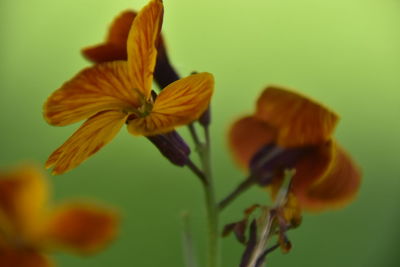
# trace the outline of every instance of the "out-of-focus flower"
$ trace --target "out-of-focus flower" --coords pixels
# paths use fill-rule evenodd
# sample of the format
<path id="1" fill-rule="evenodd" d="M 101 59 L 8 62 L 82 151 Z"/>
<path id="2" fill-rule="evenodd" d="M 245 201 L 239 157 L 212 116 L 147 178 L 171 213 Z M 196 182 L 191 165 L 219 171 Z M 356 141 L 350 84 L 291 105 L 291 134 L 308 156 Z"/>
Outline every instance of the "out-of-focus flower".
<path id="1" fill-rule="evenodd" d="M 197 119 L 208 107 L 213 91 L 214 83 L 213 76 L 208 73 L 200 73 L 186 77 L 170 84 L 157 96 L 151 89 L 155 64 L 157 55 L 155 44 L 160 32 L 163 16 L 163 5 L 161 0 L 153 0 L 138 13 L 131 26 L 127 42 L 127 61 L 115 61 L 98 64 L 84 70 L 52 94 L 44 105 L 44 115 L 48 123 L 57 126 L 63 126 L 87 119 L 85 123 L 59 148 L 51 154 L 46 163 L 47 168 L 54 167 L 53 174 L 61 174 L 75 167 L 92 155 L 113 139 L 123 125 L 127 124 L 129 132 L 134 135 L 152 136 L 169 132 L 178 126 L 187 124 Z"/>
<path id="2" fill-rule="evenodd" d="M 251 175 L 255 176 L 259 183 L 270 188 L 274 197 L 281 184 L 284 168 L 295 168 L 296 172 L 292 181 L 291 189 L 302 209 L 316 211 L 341 207 L 350 202 L 358 190 L 360 183 L 361 175 L 360 171 L 347 154 L 332 137 L 333 132 L 339 117 L 334 113 L 316 102 L 289 90 L 278 87 L 268 87 L 258 99 L 255 114 L 241 118 L 232 125 L 229 134 L 229 141 L 235 160 L 242 166 L 249 169 Z"/>
<path id="3" fill-rule="evenodd" d="M 82 49 L 82 54 L 89 60 L 95 63 L 100 63 L 119 60 L 127 60 L 127 41 L 131 26 L 134 19 L 138 14 L 134 11 L 126 10 L 116 17 L 112 23 L 109 29 L 108 34 L 104 43 L 98 45 L 92 46 Z"/>
<path id="4" fill-rule="evenodd" d="M 115 236 L 118 223 L 117 215 L 113 210 L 96 205 L 78 202 L 72 202 L 52 207 L 49 202 L 49 186 L 44 176 L 34 166 L 25 166 L 10 172 L 0 172 L 0 266 L 9 267 L 45 267 L 53 265 L 46 255 L 49 252 L 56 250 L 66 250 L 82 254 L 87 254 L 96 252 L 110 242 Z"/>

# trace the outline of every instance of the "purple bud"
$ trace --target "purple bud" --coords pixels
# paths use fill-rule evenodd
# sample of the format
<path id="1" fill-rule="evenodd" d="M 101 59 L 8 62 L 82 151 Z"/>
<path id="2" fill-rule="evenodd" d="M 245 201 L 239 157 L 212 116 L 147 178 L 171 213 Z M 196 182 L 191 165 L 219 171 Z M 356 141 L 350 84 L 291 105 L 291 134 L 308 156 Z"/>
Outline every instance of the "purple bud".
<path id="1" fill-rule="evenodd" d="M 281 174 L 284 170 L 289 168 L 293 168 L 297 161 L 311 150 L 311 147 L 283 148 L 278 146 L 274 144 L 269 144 L 260 149 L 253 157 L 250 162 L 251 175 L 254 176 L 260 185 L 264 186 L 268 185 L 272 182 L 273 178 Z"/>
<path id="2" fill-rule="evenodd" d="M 181 136 L 175 131 L 172 131 L 167 133 L 158 135 L 150 136 L 146 137 L 156 146 L 163 156 L 165 156 L 169 161 L 175 165 L 182 166 L 186 165 L 189 156 L 191 152 L 189 146 L 185 142 Z"/>

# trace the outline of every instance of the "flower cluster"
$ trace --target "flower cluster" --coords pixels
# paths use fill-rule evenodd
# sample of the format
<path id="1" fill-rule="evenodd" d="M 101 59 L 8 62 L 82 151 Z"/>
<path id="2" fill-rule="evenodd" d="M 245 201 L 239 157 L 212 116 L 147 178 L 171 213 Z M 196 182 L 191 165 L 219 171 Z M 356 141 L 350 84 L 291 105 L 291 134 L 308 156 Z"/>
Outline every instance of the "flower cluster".
<path id="1" fill-rule="evenodd" d="M 334 208 L 342 208 L 352 200 L 360 187 L 361 171 L 346 152 L 332 136 L 339 119 L 337 114 L 320 104 L 292 90 L 279 86 L 268 86 L 257 100 L 255 112 L 234 122 L 228 133 L 229 145 L 235 161 L 242 167 L 248 176 L 230 195 L 218 202 L 211 167 L 210 104 L 214 89 L 214 76 L 207 72 L 194 72 L 181 79 L 170 62 L 164 40 L 161 34 L 164 13 L 163 0 L 152 0 L 138 12 L 124 11 L 112 23 L 105 42 L 82 50 L 82 54 L 93 64 L 79 72 L 50 95 L 43 106 L 44 119 L 53 126 L 64 126 L 83 121 L 82 125 L 59 147 L 48 158 L 44 166 L 52 169 L 52 174 L 62 174 L 77 167 L 111 141 L 125 124 L 132 136 L 144 136 L 174 165 L 189 168 L 200 181 L 205 192 L 207 216 L 209 230 L 207 260 L 207 267 L 219 267 L 220 216 L 223 210 L 250 187 L 256 184 L 267 189 L 273 200 L 273 204 L 256 203 L 245 211 L 243 219 L 226 225 L 222 235 L 233 233 L 245 247 L 239 266 L 258 267 L 263 265 L 268 254 L 280 247 L 286 253 L 292 248 L 287 232 L 299 226 L 303 211 L 322 211 Z M 115 237 L 119 218 L 113 210 L 89 203 L 77 201 L 55 206 L 49 201 L 49 186 L 43 175 L 34 167 L 26 166 L 14 171 L 0 173 L 0 265 L 7 267 L 45 267 L 53 265 L 46 253 L 56 250 L 65 250 L 84 254 L 95 253 Z M 187 125 L 195 148 L 191 148 L 175 128 Z M 186 266 L 196 266 L 194 259 L 188 255 Z M 191 159 L 192 150 L 198 154 L 199 163 Z M 153 89 L 153 81 L 158 85 L 158 90 Z M 277 239 L 274 245 L 269 244 L 273 238 Z M 198 132 L 200 127 L 203 131 L 203 137 Z"/>

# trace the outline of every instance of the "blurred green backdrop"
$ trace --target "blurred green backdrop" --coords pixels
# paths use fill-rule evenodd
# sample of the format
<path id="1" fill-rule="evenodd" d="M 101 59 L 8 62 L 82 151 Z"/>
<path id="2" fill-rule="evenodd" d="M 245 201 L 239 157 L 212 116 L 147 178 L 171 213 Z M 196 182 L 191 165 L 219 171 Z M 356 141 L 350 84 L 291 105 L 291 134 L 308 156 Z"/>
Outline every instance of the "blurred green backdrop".
<path id="1" fill-rule="evenodd" d="M 396 0 L 285 0 L 177 1 L 165 0 L 164 32 L 172 61 L 182 75 L 188 75 L 192 70 L 213 72 L 216 78 L 216 92 L 213 102 L 213 158 L 218 197 L 225 196 L 244 176 L 232 163 L 225 136 L 230 123 L 237 117 L 253 110 L 254 101 L 265 86 L 271 83 L 290 86 L 324 103 L 341 114 L 342 119 L 335 134 L 362 167 L 364 174 L 362 188 L 355 202 L 343 210 L 306 215 L 300 228 L 289 233 L 295 247 L 287 256 L 277 252 L 270 257 L 269 266 L 350 267 L 400 266 L 399 246 L 400 242 L 400 174 L 399 170 L 400 106 L 400 2 Z M 2 0 L 0 4 L 0 93 L 1 153 L 0 164 L 2 168 L 28 159 L 43 164 L 49 154 L 65 141 L 79 125 L 58 128 L 47 125 L 42 118 L 42 105 L 47 96 L 78 71 L 89 64 L 78 54 L 81 48 L 102 41 L 109 23 L 121 10 L 142 8 L 146 0 L 115 0 L 111 1 L 79 0 L 58 1 L 42 0 Z M 202 260 L 206 237 L 202 191 L 198 182 L 189 171 L 169 165 L 144 138 L 134 138 L 123 129 L 114 141 L 78 168 L 64 175 L 50 178 L 54 183 L 54 199 L 59 200 L 75 197 L 92 197 L 119 207 L 123 214 L 123 222 L 119 238 L 104 252 L 88 259 L 58 253 L 55 258 L 61 267 L 144 266 L 182 266 L 180 213 L 190 211 L 196 244 Z M 223 213 L 221 221 L 226 223 L 240 218 L 242 209 L 254 203 L 268 203 L 267 194 L 255 187 Z M 222 241 L 223 266 L 237 266 L 243 247 L 230 237 Z M 184 127 L 181 132 L 188 135 Z"/>

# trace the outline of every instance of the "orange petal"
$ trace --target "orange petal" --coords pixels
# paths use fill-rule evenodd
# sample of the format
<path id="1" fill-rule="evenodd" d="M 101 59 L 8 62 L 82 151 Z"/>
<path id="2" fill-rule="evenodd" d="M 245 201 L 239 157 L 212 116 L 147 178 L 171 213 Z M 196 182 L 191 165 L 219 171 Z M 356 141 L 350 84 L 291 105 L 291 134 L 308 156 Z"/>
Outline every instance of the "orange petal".
<path id="1" fill-rule="evenodd" d="M 132 80 L 134 81 L 133 88 L 140 90 L 145 98 L 149 99 L 151 91 L 151 87 L 153 78 L 153 72 L 155 67 L 157 54 L 156 45 L 157 38 L 159 37 L 163 18 L 163 5 L 161 0 L 153 0 L 139 12 L 133 23 L 128 37 L 127 48 L 129 72 L 132 76 Z"/>
<path id="2" fill-rule="evenodd" d="M 250 161 L 255 154 L 264 146 L 274 141 L 276 134 L 275 129 L 268 124 L 260 120 L 253 116 L 248 116 L 240 119 L 234 123 L 231 127 L 229 131 L 229 145 L 233 154 L 234 158 L 240 166 L 244 167 L 248 167 Z"/>
<path id="3" fill-rule="evenodd" d="M 133 21 L 136 16 L 136 13 L 128 10 L 122 13 L 113 21 L 111 26 L 105 43 L 95 46 L 86 48 L 82 50 L 82 54 L 88 59 L 93 62 L 98 63 L 110 61 L 121 60 L 127 60 L 127 47 L 126 49 L 128 35 Z"/>
<path id="4" fill-rule="evenodd" d="M 107 44 L 102 44 L 97 46 L 86 48 L 82 50 L 82 54 L 83 54 L 85 58 L 92 62 L 96 63 L 100 63 L 113 61 L 120 60 L 126 60 L 127 58 L 127 52 L 126 45 L 122 47 L 118 45 L 110 43 L 105 43 Z"/>
<path id="5" fill-rule="evenodd" d="M 116 213 L 111 210 L 92 205 L 84 204 L 74 203 L 59 207 L 54 213 L 50 221 L 47 235 L 51 243 L 63 247 L 82 253 L 92 253 L 102 248 L 113 239 L 116 235 L 118 223 L 118 219 Z"/>
<path id="6" fill-rule="evenodd" d="M 127 73 L 127 67 L 126 62 L 120 61 L 116 61 L 97 65 L 86 69 L 81 72 L 71 80 L 67 82 L 50 96 L 44 106 L 44 115 L 49 124 L 60 126 L 67 125 L 85 119 L 101 111 L 112 109 L 131 109 L 139 105 L 137 95 L 132 89 L 132 84 Z"/>
<path id="7" fill-rule="evenodd" d="M 40 233 L 43 221 L 42 221 L 48 198 L 49 191 L 47 182 L 41 172 L 32 166 L 23 166 L 13 171 L 0 173 L 0 232 L 11 239 L 21 239 L 25 242 L 33 239 Z"/>
<path id="8" fill-rule="evenodd" d="M 112 140 L 125 122 L 128 115 L 125 113 L 117 111 L 105 111 L 97 114 L 88 119 L 64 144 L 51 154 L 46 163 L 46 168 L 54 167 L 53 174 L 61 174 L 77 166 L 89 157 L 101 149 L 106 144 Z"/>
<path id="9" fill-rule="evenodd" d="M 319 211 L 334 208 L 340 208 L 349 203 L 354 197 L 358 191 L 361 180 L 361 172 L 344 150 L 337 143 L 331 142 L 330 155 L 326 154 L 328 148 L 319 151 L 318 157 L 325 158 L 325 162 L 330 159 L 329 164 L 322 164 L 326 167 L 319 169 L 325 171 L 320 175 L 313 175 L 308 171 L 318 163 L 314 160 L 317 155 L 309 158 L 300 163 L 298 167 L 298 172 L 293 181 L 293 189 L 299 200 L 304 208 L 311 211 Z"/>
<path id="10" fill-rule="evenodd" d="M 168 132 L 178 126 L 187 124 L 199 118 L 202 113 L 206 110 L 210 102 L 211 97 L 213 93 L 214 81 L 212 74 L 206 73 L 199 73 L 184 78 L 170 84 L 159 94 L 155 101 L 152 112 L 148 116 L 129 121 L 128 126 L 128 131 L 134 135 L 142 135 L 149 136 Z"/>
<path id="11" fill-rule="evenodd" d="M 51 261 L 46 257 L 34 251 L 21 249 L 0 248 L 0 266 L 5 267 L 52 267 L 53 265 Z"/>
<path id="12" fill-rule="evenodd" d="M 260 119 L 265 121 L 278 129 L 278 133 L 277 144 L 284 147 L 298 146 L 315 145 L 323 143 L 330 139 L 338 120 L 338 116 L 327 108 L 303 96 L 285 89 L 276 87 L 268 87 L 258 99 L 257 106 L 256 116 Z"/>

